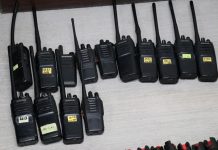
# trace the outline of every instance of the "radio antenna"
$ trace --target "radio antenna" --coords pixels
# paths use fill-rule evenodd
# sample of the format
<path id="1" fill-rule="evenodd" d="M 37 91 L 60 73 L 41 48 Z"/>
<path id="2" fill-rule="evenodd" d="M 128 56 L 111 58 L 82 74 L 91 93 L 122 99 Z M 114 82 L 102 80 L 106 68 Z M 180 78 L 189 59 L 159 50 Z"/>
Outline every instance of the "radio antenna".
<path id="1" fill-rule="evenodd" d="M 13 47 L 14 49 L 13 45 L 11 46 L 9 46 L 8 49 L 9 65 L 10 73 L 11 86 L 12 98 L 13 99 L 17 99 L 18 98 L 17 93 L 15 86 L 14 76 L 13 72 L 13 68 L 12 55 Z"/>
<path id="2" fill-rule="evenodd" d="M 34 86 L 35 98 L 39 98 L 40 96 L 40 92 L 39 88 L 38 77 L 36 69 L 35 59 L 34 58 L 34 53 L 33 48 L 34 47 L 30 46 L 30 54 L 32 67 L 34 82 Z"/>
<path id="3" fill-rule="evenodd" d="M 32 7 L 33 16 L 35 29 L 35 38 L 37 51 L 41 51 L 42 50 L 41 46 L 41 42 L 38 26 L 37 15 L 36 8 L 34 7 Z"/>
<path id="4" fill-rule="evenodd" d="M 132 3 L 132 10 L 135 24 L 135 29 L 137 37 L 138 44 L 139 43 L 142 41 L 141 34 L 141 30 L 138 23 L 137 15 L 136 10 L 135 3 Z"/>
<path id="5" fill-rule="evenodd" d="M 156 36 L 156 40 L 157 44 L 161 44 L 161 41 L 159 31 L 158 22 L 157 18 L 156 5 L 155 3 L 152 4 L 154 19 L 155 26 Z"/>
<path id="6" fill-rule="evenodd" d="M 59 46 L 58 50 L 55 51 L 57 59 L 58 74 L 59 78 L 60 90 L 61 95 L 61 99 L 65 99 L 66 97 L 66 92 L 65 88 L 64 83 L 62 72 L 61 61 L 61 54 L 60 56 L 61 50 L 63 53 L 63 47 L 61 46 Z"/>
<path id="7" fill-rule="evenodd" d="M 17 14 L 19 8 L 19 4 L 18 0 L 16 0 L 14 6 L 12 19 L 11 30 L 11 46 L 14 46 L 15 44 L 15 40 L 14 36 L 15 32 L 15 25 Z"/>
<path id="8" fill-rule="evenodd" d="M 197 43 L 198 41 L 199 43 L 200 39 L 198 28 L 196 17 L 194 5 L 193 1 L 190 1 L 190 5 L 193 19 L 195 34 L 195 39 Z"/>
<path id="9" fill-rule="evenodd" d="M 85 99 L 87 98 L 87 94 L 85 85 L 82 80 L 82 98 Z"/>
<path id="10" fill-rule="evenodd" d="M 113 0 L 113 4 L 114 18 L 115 23 L 116 37 L 116 42 L 119 42 L 120 40 L 120 35 L 118 21 L 117 11 L 116 0 Z"/>
<path id="11" fill-rule="evenodd" d="M 76 33 L 75 26 L 74 18 L 71 19 L 72 24 L 74 39 L 74 40 L 76 51 L 80 50 L 77 37 Z M 82 86 L 82 95 L 83 99 L 87 98 L 87 96 L 85 84 L 83 81 L 82 75 L 83 76 L 81 73 L 80 75 Z M 82 71 L 79 72 L 82 73 Z"/>
<path id="12" fill-rule="evenodd" d="M 74 40 L 76 51 L 80 50 L 77 37 L 76 32 L 74 20 L 74 18 L 71 19 L 72 25 L 73 30 Z"/>
<path id="13" fill-rule="evenodd" d="M 173 6 L 172 1 L 173 0 L 169 0 L 169 5 L 170 9 L 173 22 L 175 35 L 176 40 L 180 39 L 180 35 L 177 23 L 175 15 Z"/>

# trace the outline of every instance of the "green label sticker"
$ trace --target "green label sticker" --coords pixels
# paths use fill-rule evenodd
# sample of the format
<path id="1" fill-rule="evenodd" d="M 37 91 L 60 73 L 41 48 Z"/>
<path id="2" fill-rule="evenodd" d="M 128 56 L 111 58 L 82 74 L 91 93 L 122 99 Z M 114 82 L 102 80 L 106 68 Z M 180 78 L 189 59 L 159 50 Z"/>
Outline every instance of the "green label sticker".
<path id="1" fill-rule="evenodd" d="M 57 127 L 56 123 L 50 123 L 52 124 L 48 124 L 40 127 L 42 135 L 46 134 L 57 131 Z"/>
<path id="2" fill-rule="evenodd" d="M 17 70 L 19 67 L 19 65 L 17 64 L 13 66 L 13 71 Z"/>
<path id="3" fill-rule="evenodd" d="M 207 63 L 211 63 L 212 61 L 212 57 L 203 57 L 203 62 Z"/>
<path id="4" fill-rule="evenodd" d="M 182 58 L 185 59 L 191 59 L 192 57 L 192 55 L 190 54 L 182 54 Z"/>

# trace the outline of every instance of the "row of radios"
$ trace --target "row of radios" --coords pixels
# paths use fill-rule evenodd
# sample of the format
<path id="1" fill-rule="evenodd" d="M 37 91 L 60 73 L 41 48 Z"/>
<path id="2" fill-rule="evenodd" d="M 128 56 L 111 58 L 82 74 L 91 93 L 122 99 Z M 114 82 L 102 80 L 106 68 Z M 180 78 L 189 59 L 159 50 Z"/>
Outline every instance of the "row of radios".
<path id="1" fill-rule="evenodd" d="M 156 40 L 157 44 L 155 48 L 153 41 L 141 38 L 141 31 L 138 23 L 135 5 L 132 3 L 133 16 L 134 16 L 137 38 L 137 45 L 135 46 L 133 41 L 130 36 L 124 36 L 120 37 L 118 25 L 117 10 L 115 0 L 113 5 L 116 31 L 116 44 L 114 45 L 107 40 L 105 41 L 101 40 L 99 45 L 95 45 L 95 52 L 88 43 L 86 47 L 83 43 L 79 48 L 74 28 L 76 56 L 72 53 L 66 55 L 62 53 L 62 58 L 64 62 L 71 62 L 67 65 L 63 63 L 63 72 L 68 72 L 68 67 L 73 69 L 69 74 L 63 76 L 64 84 L 67 86 L 76 86 L 77 82 L 76 71 L 76 66 L 75 59 L 77 57 L 80 75 L 82 77 L 84 84 L 94 83 L 97 82 L 98 78 L 96 66 L 97 61 L 102 79 L 115 78 L 119 72 L 120 77 L 123 82 L 128 82 L 139 78 L 140 82 L 156 82 L 159 76 L 160 82 L 164 84 L 174 84 L 178 82 L 178 78 L 185 79 L 194 79 L 198 76 L 199 80 L 203 82 L 212 82 L 216 81 L 218 76 L 216 58 L 214 47 L 210 40 L 202 38 L 200 40 L 194 7 L 192 0 L 190 3 L 193 19 L 195 32 L 195 46 L 189 37 L 185 37 L 184 35 L 180 36 L 173 8 L 172 1 L 170 0 L 169 3 L 170 8 L 174 25 L 175 35 L 176 40 L 174 45 L 160 38 L 157 18 L 156 7 L 155 3 L 152 5 L 156 32 Z M 52 56 L 50 62 L 44 61 L 38 61 L 40 68 L 39 67 L 40 87 L 43 92 L 44 91 L 55 92 L 58 88 L 57 75 L 55 65 L 55 58 Z M 18 57 L 14 63 L 15 84 L 17 91 L 22 91 L 28 88 L 32 85 L 32 78 L 29 63 Z M 42 52 L 53 53 L 51 50 L 41 49 L 40 40 L 36 38 L 37 48 L 37 53 Z M 21 45 L 18 45 L 19 49 L 23 49 L 23 52 L 17 51 L 22 54 L 28 58 L 27 52 L 25 51 L 25 47 Z M 38 60 L 47 59 L 47 58 L 40 54 Z M 49 67 L 45 67 L 45 62 L 47 63 Z M 14 56 L 20 56 L 15 54 L 14 54 Z"/>
<path id="2" fill-rule="evenodd" d="M 158 146 L 156 147 L 152 146 L 150 147 L 146 145 L 144 148 L 139 148 L 136 150 L 218 150 L 218 141 L 213 137 L 212 136 L 209 140 L 205 140 L 202 142 L 200 142 L 196 144 L 190 145 L 189 141 L 184 144 L 178 144 L 178 146 L 175 145 L 169 141 L 165 142 L 165 145 L 163 146 Z"/>
<path id="3" fill-rule="evenodd" d="M 199 80 L 205 82 L 213 82 L 217 80 L 217 69 L 216 58 L 213 44 L 208 40 L 199 37 L 196 19 L 193 2 L 190 2 L 195 30 L 195 36 L 196 42 L 194 47 L 191 38 L 180 36 L 171 0 L 169 4 L 172 15 L 174 25 L 176 41 L 174 46 L 169 42 L 161 41 L 159 33 L 156 9 L 155 3 L 152 4 L 156 33 L 157 43 L 156 48 L 151 40 L 141 39 L 141 33 L 137 18 L 135 5 L 132 4 L 133 15 L 135 22 L 137 38 L 137 46 L 135 47 L 134 43 L 130 36 L 124 36 L 120 37 L 118 23 L 116 1 L 114 0 L 113 4 L 116 33 L 116 43 L 114 46 L 111 42 L 101 40 L 99 45 L 95 46 L 94 52 L 89 44 L 86 47 L 83 43 L 79 48 L 75 28 L 74 21 L 72 18 L 72 23 L 74 36 L 76 53 L 63 54 L 63 47 L 61 46 L 54 53 L 51 49 L 41 48 L 41 44 L 37 22 L 36 10 L 33 7 L 33 13 L 35 28 L 37 52 L 34 60 L 34 55 L 33 48 L 28 49 L 21 43 L 15 45 L 14 38 L 14 32 L 18 3 L 16 3 L 12 20 L 11 37 L 11 46 L 9 46 L 9 51 L 10 69 L 12 88 L 12 101 L 11 106 L 17 139 L 18 145 L 28 145 L 38 142 L 34 116 L 38 124 L 41 139 L 45 144 L 60 140 L 61 133 L 56 105 L 53 97 L 50 93 L 57 92 L 59 83 L 61 94 L 60 111 L 60 115 L 62 126 L 63 138 L 65 143 L 79 143 L 83 140 L 82 123 L 80 109 L 82 110 L 87 135 L 102 134 L 104 130 L 103 115 L 103 104 L 97 92 L 93 95 L 90 91 L 87 97 L 85 84 L 93 83 L 97 82 L 98 78 L 96 66 L 96 59 L 99 66 L 100 74 L 103 79 L 114 78 L 119 74 L 122 81 L 127 82 L 138 79 L 142 82 L 155 82 L 158 78 L 162 84 L 174 84 L 178 82 L 178 78 L 187 79 L 193 79 L 198 76 Z M 76 65 L 78 68 L 83 89 L 83 95 L 81 109 L 78 98 L 68 93 L 66 97 L 65 87 L 73 87 L 77 85 L 76 69 Z M 34 106 L 35 112 L 33 109 L 32 101 L 28 94 L 23 95 L 22 92 L 29 88 L 32 84 L 32 78 L 31 67 L 33 73 L 35 89 L 35 99 Z M 17 92 L 21 93 L 18 98 Z M 29 50 L 31 55 L 29 57 Z M 30 64 L 30 57 L 32 61 Z"/>

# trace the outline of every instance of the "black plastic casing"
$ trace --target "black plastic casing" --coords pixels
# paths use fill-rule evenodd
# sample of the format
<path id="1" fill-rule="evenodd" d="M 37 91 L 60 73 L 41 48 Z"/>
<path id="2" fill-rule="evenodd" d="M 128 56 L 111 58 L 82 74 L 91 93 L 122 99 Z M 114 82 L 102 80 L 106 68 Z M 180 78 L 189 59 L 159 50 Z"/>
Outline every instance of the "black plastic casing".
<path id="1" fill-rule="evenodd" d="M 166 143 L 165 141 L 164 150 L 177 150 L 175 145 L 170 142 L 172 141 L 167 141 Z"/>
<path id="2" fill-rule="evenodd" d="M 192 145 L 192 150 L 207 150 L 207 148 L 205 146 L 203 142 L 199 142 L 198 144 Z"/>
<path id="3" fill-rule="evenodd" d="M 34 102 L 36 115 L 41 141 L 45 144 L 47 144 L 55 142 L 60 141 L 62 137 L 60 125 L 58 115 L 57 107 L 54 99 L 52 95 L 50 93 L 48 94 L 44 94 L 39 98 L 35 99 L 35 104 Z"/>
<path id="4" fill-rule="evenodd" d="M 214 47 L 212 42 L 209 41 L 211 40 L 206 40 L 203 38 L 200 40 L 202 41 L 196 42 L 195 47 L 195 53 L 197 62 L 198 72 L 198 77 L 199 81 L 204 82 L 214 82 L 216 81 L 218 76 L 217 67 L 216 57 Z"/>
<path id="5" fill-rule="evenodd" d="M 205 139 L 204 144 L 207 149 L 208 150 L 217 150 L 218 148 L 218 143 L 214 137 L 210 137 L 210 139 L 211 140 L 207 141 Z"/>
<path id="6" fill-rule="evenodd" d="M 71 94 L 69 94 L 68 93 L 67 98 L 61 100 L 59 105 L 60 109 L 60 116 L 62 125 L 63 141 L 66 144 L 77 144 L 82 143 L 84 139 L 83 128 L 82 118 L 81 113 L 80 102 L 76 95 L 75 94 L 72 98 Z"/>
<path id="7" fill-rule="evenodd" d="M 83 98 L 82 104 L 81 107 L 82 109 L 85 126 L 87 136 L 88 135 L 99 135 L 103 133 L 104 131 L 104 122 L 103 118 L 104 114 L 103 102 L 102 101 L 99 97 L 98 93 L 95 93 L 94 97 L 91 91 L 90 91 L 87 98 Z"/>
<path id="8" fill-rule="evenodd" d="M 118 74 L 117 66 L 116 61 L 115 46 L 114 48 L 113 44 L 108 41 L 108 40 L 104 42 L 102 39 L 99 44 L 95 46 L 95 51 L 97 59 L 97 63 L 99 67 L 100 74 L 102 79 L 115 78 Z"/>
<path id="9" fill-rule="evenodd" d="M 63 54 L 63 50 L 60 50 L 61 58 L 60 56 L 61 62 L 62 76 L 65 88 L 66 87 L 75 87 L 77 84 L 77 75 L 76 62 L 76 58 L 73 52 L 72 52 L 68 54 Z"/>
<path id="10" fill-rule="evenodd" d="M 30 64 L 29 50 L 21 43 L 20 44 L 16 44 L 12 50 L 12 60 L 13 64 L 12 69 L 13 67 L 14 78 L 15 86 L 17 91 L 22 92 L 28 89 L 33 84 L 32 80 L 32 76 Z"/>
<path id="11" fill-rule="evenodd" d="M 15 129 L 16 137 L 17 142 L 18 146 L 24 146 L 36 144 L 38 142 L 38 138 L 36 124 L 33 106 L 32 100 L 28 93 L 24 95 L 26 96 L 21 95 L 18 99 L 13 99 L 11 102 L 11 109 L 12 117 Z"/>
<path id="12" fill-rule="evenodd" d="M 156 82 L 158 78 L 158 73 L 156 60 L 155 49 L 153 42 L 151 40 L 143 39 L 144 40 L 137 45 L 138 56 L 139 64 L 139 68 L 140 72 L 139 81 L 144 82 Z"/>
<path id="13" fill-rule="evenodd" d="M 192 149 L 189 142 L 186 142 L 186 143 L 182 145 L 183 144 L 178 144 L 177 149 L 180 150 L 192 150 Z"/>
<path id="14" fill-rule="evenodd" d="M 175 49 L 177 56 L 179 70 L 180 78 L 183 79 L 195 79 L 197 76 L 197 68 L 195 56 L 194 52 L 194 48 L 192 40 L 188 37 L 186 39 L 184 35 L 182 35 L 180 39 L 175 41 Z"/>
<path id="15" fill-rule="evenodd" d="M 56 92 L 58 89 L 57 75 L 56 62 L 55 56 L 54 52 L 50 49 L 48 51 L 45 47 L 43 50 L 44 51 L 37 51 L 36 56 L 37 70 L 38 68 L 39 82 L 41 91 L 46 92 Z"/>
<path id="16" fill-rule="evenodd" d="M 82 78 L 84 83 L 87 84 L 93 83 L 97 82 L 98 79 L 97 68 L 96 69 L 95 55 L 94 51 L 89 44 L 86 48 L 84 44 L 82 44 L 81 47 L 81 49 L 76 51 L 77 61 L 78 59 L 78 64 L 80 75 Z"/>
<path id="17" fill-rule="evenodd" d="M 157 44 L 156 51 L 157 49 L 157 55 L 159 71 L 159 77 L 160 83 L 165 84 L 176 84 L 178 81 L 179 76 L 178 73 L 177 61 L 175 55 L 174 48 L 172 44 L 170 42 L 166 43 L 167 42 L 163 40 L 161 44 Z"/>
<path id="18" fill-rule="evenodd" d="M 123 82 L 127 82 L 135 80 L 139 78 L 139 76 L 137 64 L 136 57 L 135 46 L 133 41 L 130 36 L 125 37 L 124 35 L 120 41 L 116 43 L 116 49 L 117 63 L 119 71 L 120 77 Z"/>

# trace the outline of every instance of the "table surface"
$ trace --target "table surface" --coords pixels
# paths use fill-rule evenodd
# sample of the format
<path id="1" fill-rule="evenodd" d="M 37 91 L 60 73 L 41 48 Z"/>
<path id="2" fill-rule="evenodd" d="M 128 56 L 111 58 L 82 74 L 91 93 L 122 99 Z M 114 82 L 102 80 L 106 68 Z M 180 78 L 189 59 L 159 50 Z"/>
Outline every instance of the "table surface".
<path id="1" fill-rule="evenodd" d="M 122 83 L 119 77 L 103 81 L 99 76 L 98 82 L 87 86 L 87 90 L 98 91 L 104 103 L 105 114 L 104 118 L 105 124 L 105 131 L 103 135 L 99 136 L 85 136 L 84 143 L 77 145 L 65 145 L 61 142 L 44 146 L 40 141 L 36 145 L 25 147 L 26 150 L 52 150 L 56 149 L 83 150 L 98 150 L 102 149 L 109 150 L 114 150 L 135 149 L 139 146 L 150 145 L 163 145 L 165 141 L 170 140 L 176 144 L 186 142 L 195 143 L 207 139 L 211 136 L 218 137 L 218 107 L 217 99 L 218 95 L 218 82 L 212 83 L 202 83 L 197 80 L 180 80 L 178 84 L 174 85 L 162 85 L 158 82 L 154 83 L 142 83 L 135 81 L 128 83 Z M 38 19 L 42 45 L 56 49 L 60 43 L 64 46 L 65 52 L 75 51 L 70 18 L 74 16 L 79 43 L 90 43 L 93 47 L 103 38 L 115 42 L 115 36 L 113 14 L 113 10 L 111 6 L 100 7 L 60 10 L 38 12 Z M 10 102 L 11 98 L 7 51 L 7 47 L 10 42 L 10 34 L 11 14 L 0 14 L 0 78 L 0 91 L 1 95 L 0 104 L 0 150 L 7 150 L 18 149 L 16 143 L 14 130 L 10 114 Z M 202 0 L 195 0 L 196 12 L 199 25 L 200 34 L 212 40 L 217 50 L 218 48 L 218 0 L 212 0 L 208 1 Z M 27 46 L 32 45 L 35 47 L 32 12 L 18 13 L 16 28 L 16 42 L 22 41 Z M 192 19 L 188 0 L 176 0 L 173 1 L 180 32 L 194 39 Z M 155 41 L 155 35 L 151 3 L 141 3 L 136 5 L 139 23 L 141 27 L 143 37 L 148 37 Z M 157 3 L 158 16 L 161 36 L 167 40 L 174 41 L 173 25 L 171 19 L 168 3 L 166 1 Z M 130 5 L 118 6 L 118 11 L 120 30 L 121 34 L 130 34 L 136 42 L 136 40 L 133 17 Z M 77 95 L 81 99 L 81 85 L 79 81 L 76 88 L 67 89 L 67 91 Z M 57 103 L 59 103 L 59 93 L 54 94 Z M 33 97 L 33 87 L 28 90 Z"/>

